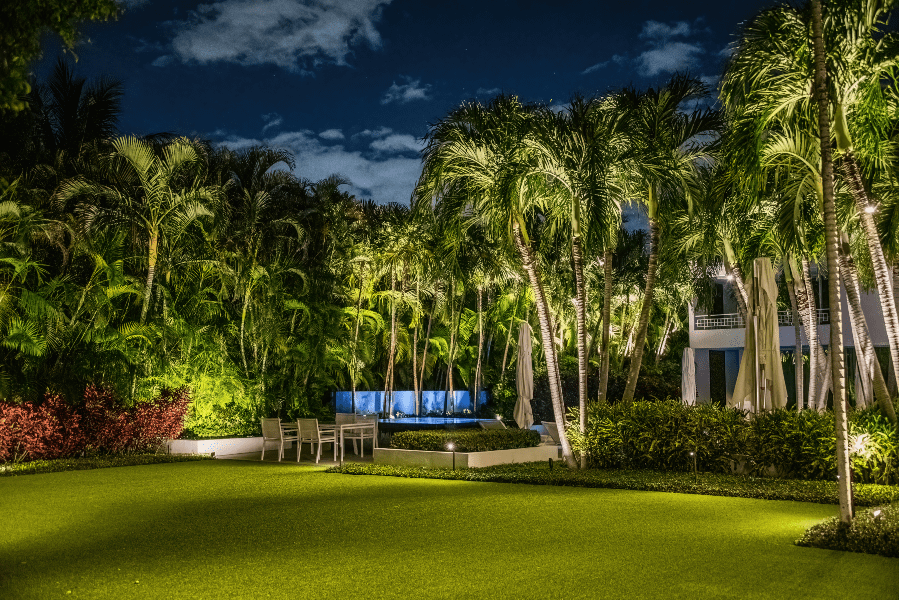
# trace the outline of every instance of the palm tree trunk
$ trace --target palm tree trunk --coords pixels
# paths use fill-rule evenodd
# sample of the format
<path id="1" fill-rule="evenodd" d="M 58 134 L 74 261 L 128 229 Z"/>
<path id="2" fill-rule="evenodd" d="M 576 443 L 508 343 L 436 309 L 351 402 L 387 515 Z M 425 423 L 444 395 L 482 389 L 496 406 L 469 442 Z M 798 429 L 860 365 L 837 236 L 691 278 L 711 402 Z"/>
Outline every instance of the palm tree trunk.
<path id="1" fill-rule="evenodd" d="M 158 247 L 159 235 L 157 231 L 152 231 L 149 239 L 148 260 L 148 268 L 140 319 L 140 323 L 144 324 L 148 310 L 155 273 L 158 255 Z"/>
<path id="2" fill-rule="evenodd" d="M 658 224 L 654 218 L 649 218 L 650 230 L 650 250 L 648 271 L 642 309 L 636 335 L 634 351 L 631 360 L 627 384 L 622 399 L 626 403 L 632 403 L 641 366 L 643 352 L 653 300 L 658 258 L 659 234 Z M 650 196 L 652 196 L 652 188 L 650 188 Z"/>
<path id="3" fill-rule="evenodd" d="M 578 372 L 579 410 L 579 433 L 582 439 L 586 437 L 587 423 L 587 403 L 588 349 L 586 335 L 586 297 L 585 282 L 583 272 L 583 260 L 580 234 L 572 238 L 572 257 L 574 265 L 576 289 L 576 300 L 575 304 L 577 327 Z M 583 451 L 580 457 L 580 468 L 587 469 L 587 455 Z"/>
<path id="4" fill-rule="evenodd" d="M 663 356 L 669 335 L 669 329 L 671 325 L 670 313 L 666 312 L 666 316 L 663 328 L 663 333 L 657 348 L 655 359 L 655 363 L 658 364 L 662 356 Z"/>
<path id="5" fill-rule="evenodd" d="M 796 407 L 797 411 L 801 411 L 804 406 L 804 386 L 803 347 L 801 333 L 801 325 L 792 271 L 789 264 L 784 264 L 784 271 L 786 284 L 790 298 L 795 339 L 794 352 L 795 385 L 796 403 Z"/>
<path id="6" fill-rule="evenodd" d="M 519 297 L 516 297 L 516 302 L 513 310 L 513 314 L 510 320 L 504 352 L 500 374 L 500 381 L 504 376 L 506 367 L 509 348 L 512 335 L 513 325 L 517 313 Z"/>
<path id="7" fill-rule="evenodd" d="M 742 315 L 745 321 L 747 314 L 748 295 L 746 291 L 743 275 L 738 261 L 729 238 L 723 237 L 723 244 L 725 252 L 725 257 L 724 261 L 726 273 L 732 276 L 737 292 L 736 297 L 741 315 Z"/>
<path id="8" fill-rule="evenodd" d="M 425 347 L 423 352 L 421 370 L 419 379 L 421 383 L 419 392 L 416 399 L 417 409 L 420 412 L 422 401 L 422 390 L 425 384 L 425 378 L 426 362 L 433 317 L 433 310 L 429 314 L 428 324 L 425 337 Z"/>
<path id="9" fill-rule="evenodd" d="M 578 467 L 573 458 L 571 447 L 567 436 L 564 404 L 561 385 L 558 375 L 557 360 L 554 341 L 552 320 L 538 265 L 520 223 L 516 220 L 513 224 L 513 231 L 517 248 L 521 257 L 524 269 L 527 273 L 534 296 L 539 318 L 542 344 L 547 364 L 551 401 L 554 409 L 554 418 L 559 432 L 562 448 L 563 458 L 570 469 Z"/>
<path id="10" fill-rule="evenodd" d="M 884 322 L 890 347 L 892 364 L 895 373 L 899 373 L 899 321 L 891 279 L 892 272 L 887 265 L 872 212 L 868 212 L 868 206 L 875 207 L 870 201 L 864 186 L 856 158 L 852 150 L 848 149 L 845 153 L 841 164 L 844 175 L 855 201 L 858 216 L 864 232 L 871 258 L 874 275 L 883 312 Z"/>
<path id="11" fill-rule="evenodd" d="M 391 266 L 391 323 L 390 342 L 388 356 L 388 361 L 385 379 L 385 387 L 383 403 L 384 415 L 387 419 L 392 411 L 392 400 L 390 392 L 392 388 L 393 359 L 396 343 L 396 319 L 395 278 L 395 267 Z"/>
<path id="12" fill-rule="evenodd" d="M 857 269 L 848 248 L 848 240 L 844 233 L 841 256 L 841 272 L 846 290 L 858 361 L 857 369 L 864 365 L 865 383 L 873 382 L 874 396 L 883 413 L 893 425 L 897 425 L 897 418 L 880 365 L 872 344 L 864 313 L 861 308 L 860 291 Z M 872 380 L 867 379 L 868 375 L 872 375 Z"/>
<path id="13" fill-rule="evenodd" d="M 477 405 L 478 395 L 480 391 L 480 383 L 482 364 L 483 339 L 482 300 L 482 295 L 483 291 L 480 285 L 477 289 L 478 327 L 478 347 L 476 368 L 473 387 L 472 408 L 473 414 L 477 415 Z"/>
<path id="14" fill-rule="evenodd" d="M 609 346 L 610 340 L 611 312 L 612 280 L 613 269 L 612 260 L 612 253 L 607 249 L 603 253 L 604 285 L 604 293 L 602 315 L 602 329 L 600 377 L 597 401 L 603 403 L 607 403 L 607 396 L 608 378 L 610 358 L 610 350 Z"/>
<path id="15" fill-rule="evenodd" d="M 419 412 L 418 402 L 419 396 L 419 384 L 417 362 L 418 359 L 417 350 L 419 331 L 419 324 L 420 318 L 415 320 L 412 353 L 412 374 L 413 378 L 414 406 L 415 415 L 418 416 Z M 416 310 L 420 305 L 420 282 L 416 277 Z"/>
<path id="16" fill-rule="evenodd" d="M 817 402 L 819 391 L 823 386 L 825 367 L 825 362 L 818 334 L 819 319 L 814 294 L 812 287 L 808 260 L 804 256 L 801 260 L 802 266 L 797 278 L 799 285 L 796 289 L 798 302 L 801 310 L 805 306 L 805 318 L 806 336 L 808 340 L 810 349 L 810 378 L 808 394 L 808 405 L 812 407 L 817 406 Z"/>
<path id="17" fill-rule="evenodd" d="M 240 342 L 241 355 L 245 376 L 248 376 L 248 372 L 245 348 L 244 340 L 245 338 L 245 325 L 252 285 L 252 280 L 244 291 L 244 299 L 241 313 Z"/>
<path id="18" fill-rule="evenodd" d="M 357 364 L 358 340 L 360 328 L 360 322 L 362 295 L 364 284 L 364 264 L 363 266 L 359 284 L 360 286 L 356 306 L 356 313 L 353 349 L 353 359 L 351 371 L 351 412 L 355 413 L 356 407 L 356 390 Z"/>
<path id="19" fill-rule="evenodd" d="M 851 490 L 850 458 L 848 444 L 848 422 L 844 390 L 843 352 L 839 267 L 839 239 L 834 198 L 833 165 L 831 151 L 830 121 L 826 80 L 826 58 L 823 37 L 823 25 L 821 0 L 811 0 L 815 67 L 815 92 L 818 108 L 818 120 L 821 149 L 824 203 L 825 242 L 827 262 L 831 272 L 828 278 L 828 289 L 830 300 L 830 351 L 837 445 L 836 450 L 837 470 L 840 476 L 839 491 L 841 522 L 850 523 L 854 515 L 853 501 Z"/>

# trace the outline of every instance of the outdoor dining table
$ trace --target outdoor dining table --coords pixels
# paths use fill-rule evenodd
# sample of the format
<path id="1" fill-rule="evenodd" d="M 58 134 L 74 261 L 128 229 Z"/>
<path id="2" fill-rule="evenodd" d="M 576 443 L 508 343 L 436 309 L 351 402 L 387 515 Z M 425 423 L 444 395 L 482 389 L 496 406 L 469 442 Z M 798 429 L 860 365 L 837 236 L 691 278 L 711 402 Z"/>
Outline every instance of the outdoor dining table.
<path id="1" fill-rule="evenodd" d="M 348 423 L 338 426 L 335 424 L 319 424 L 319 431 L 333 431 L 339 429 L 340 460 L 343 461 L 344 457 L 344 435 L 347 430 L 364 430 L 369 429 L 374 431 L 376 423 L 370 422 L 368 423 Z M 283 434 L 298 434 L 298 426 L 296 421 L 291 422 L 281 422 L 281 428 Z M 360 439 L 360 444 L 362 447 L 360 451 L 362 456 L 364 456 L 364 444 Z M 373 448 L 377 446 L 377 440 L 373 438 Z M 300 450 L 300 444 L 298 440 L 298 453 Z"/>

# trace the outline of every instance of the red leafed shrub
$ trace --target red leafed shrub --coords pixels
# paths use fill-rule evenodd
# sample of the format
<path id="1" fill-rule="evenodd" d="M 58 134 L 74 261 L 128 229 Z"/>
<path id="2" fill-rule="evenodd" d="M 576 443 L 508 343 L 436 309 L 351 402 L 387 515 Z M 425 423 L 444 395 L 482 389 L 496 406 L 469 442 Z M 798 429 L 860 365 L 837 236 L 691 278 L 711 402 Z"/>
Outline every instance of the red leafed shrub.
<path id="1" fill-rule="evenodd" d="M 17 458 L 38 459 L 50 459 L 68 456 L 80 451 L 84 446 L 84 434 L 80 426 L 81 417 L 76 410 L 58 396 L 50 395 L 39 405 L 27 403 L 17 404 L 0 401 L 0 461 L 9 461 Z"/>
<path id="2" fill-rule="evenodd" d="M 165 390 L 159 397 L 131 408 L 120 405 L 112 393 L 91 385 L 85 390 L 84 403 L 80 406 L 72 406 L 56 395 L 48 395 L 41 404 L 0 402 L 0 461 L 50 459 L 76 455 L 86 450 L 91 450 L 111 453 L 154 449 L 165 438 L 177 438 L 181 433 L 183 421 L 190 399 L 189 391 L 185 388 L 174 391 Z"/>
<path id="3" fill-rule="evenodd" d="M 129 448 L 137 450 L 145 450 L 155 448 L 165 439 L 175 439 L 182 433 L 184 416 L 190 402 L 190 396 L 187 388 L 182 388 L 174 391 L 164 389 L 160 396 L 149 402 L 144 402 L 137 405 L 132 414 L 133 438 Z"/>

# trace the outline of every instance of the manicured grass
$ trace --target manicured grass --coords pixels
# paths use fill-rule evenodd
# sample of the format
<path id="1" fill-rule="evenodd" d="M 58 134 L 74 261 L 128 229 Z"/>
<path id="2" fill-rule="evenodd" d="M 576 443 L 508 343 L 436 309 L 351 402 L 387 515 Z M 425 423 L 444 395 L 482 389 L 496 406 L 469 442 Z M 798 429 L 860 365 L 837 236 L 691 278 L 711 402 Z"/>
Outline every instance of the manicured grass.
<path id="1" fill-rule="evenodd" d="M 836 514 L 837 507 L 806 503 L 665 493 L 329 474 L 317 467 L 230 461 L 202 461 L 6 478 L 0 481 L 0 510 L 4 523 L 0 544 L 0 598 L 275 598 L 773 598 L 896 599 L 899 588 L 899 559 L 798 547 L 792 543 L 811 525 Z"/>
<path id="2" fill-rule="evenodd" d="M 558 462 L 552 467 L 543 461 L 454 470 L 443 468 L 411 467 L 362 463 L 347 463 L 329 468 L 329 472 L 357 475 L 371 475 L 502 483 L 525 483 L 541 485 L 569 486 L 667 492 L 775 500 L 788 500 L 829 504 L 839 504 L 837 483 L 829 481 L 812 481 L 711 473 L 660 472 L 647 470 L 601 469 L 578 470 L 566 468 Z M 855 506 L 876 506 L 899 500 L 899 486 L 868 484 L 854 484 Z"/>
<path id="3" fill-rule="evenodd" d="M 161 454 L 157 453 L 150 454 L 128 454 L 33 461 L 18 463 L 10 463 L 0 464 L 0 476 L 13 476 L 81 470 L 116 467 L 193 461 L 202 460 L 212 460 L 210 455 Z"/>

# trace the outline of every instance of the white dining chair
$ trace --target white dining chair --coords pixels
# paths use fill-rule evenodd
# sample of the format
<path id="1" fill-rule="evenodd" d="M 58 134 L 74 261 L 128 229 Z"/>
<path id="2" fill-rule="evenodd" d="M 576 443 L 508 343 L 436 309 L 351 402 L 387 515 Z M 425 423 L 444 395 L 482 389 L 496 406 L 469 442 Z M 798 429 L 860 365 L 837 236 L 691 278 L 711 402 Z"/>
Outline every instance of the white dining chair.
<path id="1" fill-rule="evenodd" d="M 376 447 L 378 431 L 378 414 L 372 414 L 370 415 L 356 415 L 355 420 L 355 424 L 373 424 L 373 427 L 346 430 L 344 437 L 345 440 L 353 440 L 354 444 L 354 450 L 357 439 L 360 445 L 361 455 L 364 458 L 364 446 L 365 440 L 371 440 L 373 449 Z"/>
<path id="2" fill-rule="evenodd" d="M 260 460 L 264 460 L 266 444 L 277 444 L 279 452 L 277 460 L 281 461 L 284 453 L 284 446 L 285 442 L 291 443 L 298 440 L 297 435 L 286 434 L 282 430 L 281 423 L 279 418 L 262 418 L 261 422 L 263 439 L 262 452 Z M 298 455 L 299 453 L 299 442 L 298 444 Z"/>
<path id="3" fill-rule="evenodd" d="M 332 443 L 334 450 L 334 461 L 337 462 L 337 446 L 336 429 L 327 428 L 323 430 L 319 425 L 317 419 L 297 419 L 299 439 L 297 458 L 299 463 L 302 444 L 308 442 L 310 445 L 310 452 L 313 452 L 313 445 L 318 444 L 316 456 L 316 463 L 320 462 L 322 443 Z"/>
<path id="4" fill-rule="evenodd" d="M 353 413 L 336 413 L 335 417 L 335 421 L 338 438 L 339 440 L 339 434 L 341 426 L 355 423 L 356 419 L 356 415 Z M 358 450 L 355 438 L 353 442 L 354 453 L 358 455 Z"/>

